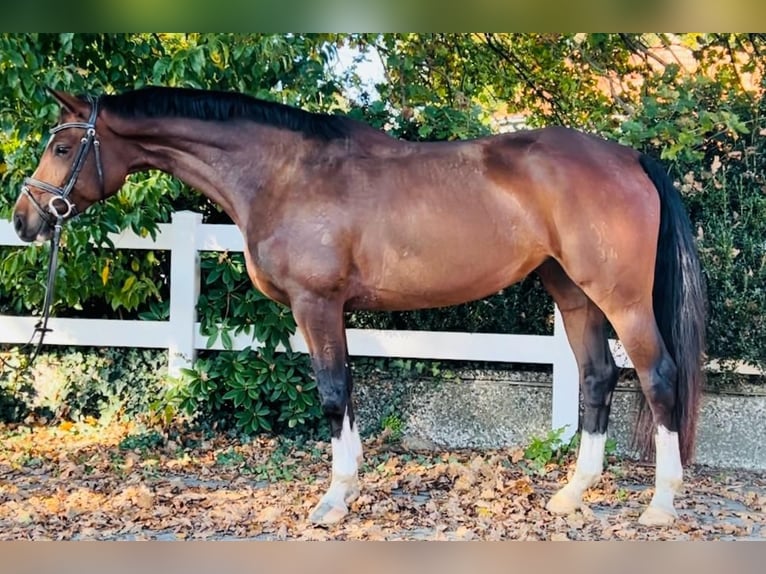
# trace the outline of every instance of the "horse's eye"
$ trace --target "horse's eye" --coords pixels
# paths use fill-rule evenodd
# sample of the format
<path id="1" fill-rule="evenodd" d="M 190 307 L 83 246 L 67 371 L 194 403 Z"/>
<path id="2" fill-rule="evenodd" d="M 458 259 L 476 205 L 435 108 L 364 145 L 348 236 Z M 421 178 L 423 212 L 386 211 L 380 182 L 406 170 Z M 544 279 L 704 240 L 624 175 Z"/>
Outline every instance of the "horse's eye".
<path id="1" fill-rule="evenodd" d="M 70 150 L 70 147 L 62 144 L 58 144 L 54 147 L 54 151 L 55 155 L 60 156 L 64 156 L 68 154 Z"/>

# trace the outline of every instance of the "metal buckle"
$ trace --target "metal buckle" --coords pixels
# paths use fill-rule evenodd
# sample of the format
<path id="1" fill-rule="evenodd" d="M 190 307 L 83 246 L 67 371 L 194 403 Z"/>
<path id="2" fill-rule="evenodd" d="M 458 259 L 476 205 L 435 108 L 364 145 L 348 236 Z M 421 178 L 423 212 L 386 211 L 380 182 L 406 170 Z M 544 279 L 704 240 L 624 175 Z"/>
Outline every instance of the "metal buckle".
<path id="1" fill-rule="evenodd" d="M 55 195 L 50 197 L 48 204 L 48 209 L 52 215 L 54 215 L 56 218 L 65 219 L 70 215 L 75 207 L 73 203 L 69 201 L 66 197 Z M 58 200 L 63 202 L 66 207 L 66 211 L 62 214 L 56 208 L 54 203 Z"/>

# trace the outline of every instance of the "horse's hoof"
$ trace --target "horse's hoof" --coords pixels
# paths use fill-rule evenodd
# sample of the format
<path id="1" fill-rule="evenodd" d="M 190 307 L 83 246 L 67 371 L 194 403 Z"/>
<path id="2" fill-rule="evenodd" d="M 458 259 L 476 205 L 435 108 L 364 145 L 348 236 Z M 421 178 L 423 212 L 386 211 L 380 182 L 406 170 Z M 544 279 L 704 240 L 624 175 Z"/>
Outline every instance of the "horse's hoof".
<path id="1" fill-rule="evenodd" d="M 325 526 L 337 523 L 343 519 L 348 513 L 348 509 L 346 505 L 336 505 L 326 501 L 321 501 L 313 510 L 309 516 L 309 520 L 316 525 Z"/>
<path id="2" fill-rule="evenodd" d="M 642 514 L 639 519 L 639 524 L 646 526 L 668 526 L 672 524 L 678 516 L 674 509 L 668 509 L 650 505 Z"/>
<path id="3" fill-rule="evenodd" d="M 566 515 L 578 510 L 581 506 L 581 500 L 573 497 L 564 490 L 559 490 L 549 501 L 546 506 L 546 509 L 553 514 L 562 515 Z"/>

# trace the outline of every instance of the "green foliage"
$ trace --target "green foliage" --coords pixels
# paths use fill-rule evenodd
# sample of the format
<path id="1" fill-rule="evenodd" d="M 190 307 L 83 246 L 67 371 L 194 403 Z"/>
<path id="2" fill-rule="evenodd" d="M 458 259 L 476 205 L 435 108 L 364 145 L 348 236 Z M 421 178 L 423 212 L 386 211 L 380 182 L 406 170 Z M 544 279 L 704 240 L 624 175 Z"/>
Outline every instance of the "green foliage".
<path id="1" fill-rule="evenodd" d="M 165 439 L 162 434 L 155 430 L 151 430 L 129 435 L 122 439 L 118 446 L 120 450 L 127 450 L 138 451 L 145 453 L 161 446 L 165 444 Z"/>
<path id="2" fill-rule="evenodd" d="M 381 359 L 373 359 L 376 365 L 380 367 L 388 373 L 392 373 L 403 379 L 408 379 L 422 377 L 427 377 L 445 379 L 454 378 L 454 374 L 450 370 L 442 368 L 442 363 L 438 361 L 395 358 L 387 359 L 383 358 Z M 359 361 L 358 365 L 362 365 Z"/>
<path id="3" fill-rule="evenodd" d="M 12 356 L 12 353 L 0 353 L 0 421 L 21 421 L 29 414 L 31 405 L 35 394 L 34 388 L 28 379 L 20 376 L 17 369 L 27 363 Z"/>
<path id="4" fill-rule="evenodd" d="M 202 282 L 205 288 L 200 295 L 198 309 L 202 334 L 208 337 L 207 345 L 211 346 L 220 338 L 225 349 L 231 349 L 232 345 L 231 334 L 245 333 L 253 336 L 273 351 L 280 345 L 289 348 L 289 336 L 295 332 L 296 325 L 293 316 L 288 308 L 269 299 L 253 287 L 245 269 L 244 257 L 241 253 L 231 254 L 222 251 L 221 253 L 201 253 L 200 261 Z"/>
<path id="5" fill-rule="evenodd" d="M 245 459 L 244 455 L 237 451 L 232 448 L 225 451 L 219 452 L 216 456 L 216 464 L 223 467 L 232 466 L 237 466 L 243 463 Z"/>
<path id="6" fill-rule="evenodd" d="M 620 127 L 622 143 L 638 148 L 657 148 L 661 159 L 693 166 L 705 159 L 707 149 L 725 136 L 736 138 L 749 132 L 749 127 L 740 117 L 740 113 L 748 111 L 741 108 L 741 102 L 726 97 L 726 86 L 703 76 L 696 76 L 676 79 L 677 69 L 674 74 L 670 74 L 660 82 L 655 91 L 641 97 L 641 116 L 624 121 Z"/>
<path id="7" fill-rule="evenodd" d="M 762 133 L 766 133 L 766 122 L 762 115 L 757 117 L 751 133 L 739 138 L 730 137 L 721 141 L 720 149 L 715 153 L 710 152 L 703 164 L 706 169 L 699 174 L 680 164 L 675 167 L 687 193 L 687 202 L 696 216 L 698 241 L 708 288 L 709 319 L 708 324 L 709 356 L 740 359 L 762 367 L 766 367 L 766 240 L 766 175 L 763 169 L 766 146 Z"/>
<path id="8" fill-rule="evenodd" d="M 524 458 L 532 471 L 543 475 L 548 464 L 561 464 L 569 454 L 576 452 L 579 436 L 575 434 L 569 442 L 564 441 L 562 437 L 565 427 L 560 428 L 549 431 L 547 435 L 543 437 L 532 437 L 530 443 L 524 450 Z"/>
<path id="9" fill-rule="evenodd" d="M 267 460 L 245 468 L 245 472 L 251 474 L 258 480 L 263 480 L 271 483 L 285 481 L 292 481 L 295 476 L 300 474 L 294 459 L 290 456 L 296 447 L 297 443 L 289 439 L 282 438 Z M 315 458 L 319 458 L 319 454 L 314 452 Z"/>
<path id="10" fill-rule="evenodd" d="M 560 465 L 566 462 L 569 457 L 577 455 L 580 444 L 581 433 L 575 433 L 567 443 L 562 437 L 565 427 L 550 430 L 544 437 L 533 436 L 524 451 L 524 459 L 532 472 L 539 474 L 545 474 L 546 466 L 551 464 Z M 616 439 L 608 437 L 605 443 L 604 453 L 607 457 L 615 455 L 617 448 Z"/>
<path id="11" fill-rule="evenodd" d="M 697 234 L 697 242 L 708 289 L 708 356 L 740 359 L 762 367 L 766 366 L 766 244 L 763 239 L 766 234 L 766 175 L 764 169 L 766 121 L 766 102 L 732 90 L 731 84 L 695 76 L 691 78 L 674 79 L 672 86 L 661 85 L 654 94 L 644 97 L 641 118 L 624 122 L 621 132 L 624 142 L 665 158 L 673 178 L 678 182 Z"/>
<path id="12" fill-rule="evenodd" d="M 17 350 L 1 354 L 5 362 L 0 364 L 0 415 L 5 421 L 19 421 L 31 412 L 50 419 L 80 420 L 89 417 L 105 420 L 115 417 L 129 417 L 150 411 L 151 403 L 164 392 L 167 360 L 165 352 L 147 349 L 59 348 L 39 356 L 31 371 L 14 371 L 9 365 L 26 365 L 25 358 L 20 356 Z"/>
<path id="13" fill-rule="evenodd" d="M 192 369 L 185 370 L 181 379 L 165 398 L 165 403 L 179 406 L 186 413 L 233 421 L 240 432 L 248 433 L 284 431 L 316 423 L 321 414 L 315 380 L 311 377 L 308 356 L 291 352 L 289 338 L 296 330 L 294 318 L 287 308 L 269 299 L 251 286 L 241 254 L 207 253 L 201 255 L 202 282 L 205 287 L 197 303 L 202 333 L 208 337 L 208 347 L 219 340 L 226 351 L 202 355 Z M 260 348 L 232 351 L 232 334 L 246 333 L 260 342 Z"/>
<path id="14" fill-rule="evenodd" d="M 401 439 L 403 431 L 404 424 L 399 416 L 393 413 L 391 413 L 384 417 L 381 423 L 381 428 L 387 435 L 387 439 L 391 442 L 395 442 Z"/>
<path id="15" fill-rule="evenodd" d="M 315 381 L 307 376 L 308 362 L 306 355 L 291 352 L 275 353 L 265 347 L 258 350 L 247 349 L 237 352 L 222 352 L 199 359 L 193 369 L 184 370 L 181 380 L 166 399 L 188 413 L 233 421 L 241 432 L 250 433 L 279 431 L 284 432 L 309 423 L 315 423 L 321 414 Z"/>

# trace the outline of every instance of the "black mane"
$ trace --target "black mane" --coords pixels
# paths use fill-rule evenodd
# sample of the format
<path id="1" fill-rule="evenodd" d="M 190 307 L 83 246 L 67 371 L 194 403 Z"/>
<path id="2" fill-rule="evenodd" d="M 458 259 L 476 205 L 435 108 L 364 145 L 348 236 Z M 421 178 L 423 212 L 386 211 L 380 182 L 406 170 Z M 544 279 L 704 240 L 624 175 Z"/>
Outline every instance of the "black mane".
<path id="1" fill-rule="evenodd" d="M 145 118 L 178 117 L 208 121 L 217 121 L 248 120 L 267 125 L 299 132 L 307 136 L 324 140 L 343 139 L 351 133 L 352 121 L 346 117 L 313 113 L 278 103 L 262 100 L 238 92 L 211 91 L 186 88 L 156 87 L 148 87 L 115 95 L 104 95 L 99 99 L 104 108 L 126 118 Z"/>

